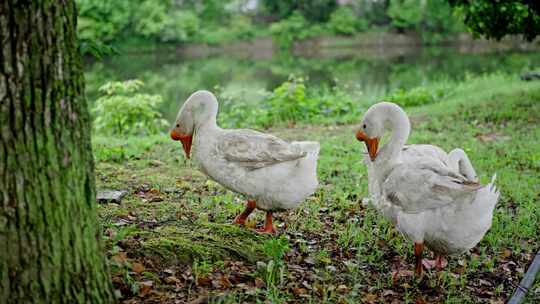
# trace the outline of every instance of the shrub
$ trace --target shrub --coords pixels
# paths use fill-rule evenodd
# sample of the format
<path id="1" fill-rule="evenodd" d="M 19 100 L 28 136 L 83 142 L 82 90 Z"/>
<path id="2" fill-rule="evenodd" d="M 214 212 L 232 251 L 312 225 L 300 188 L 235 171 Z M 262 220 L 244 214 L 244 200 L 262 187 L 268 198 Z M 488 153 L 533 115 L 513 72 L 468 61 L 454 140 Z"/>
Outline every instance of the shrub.
<path id="1" fill-rule="evenodd" d="M 200 20 L 198 16 L 192 11 L 188 10 L 182 11 L 176 11 L 172 12 L 172 16 L 167 21 L 165 25 L 161 34 L 161 39 L 164 41 L 180 41 L 185 42 L 192 41 L 197 34 L 199 30 L 200 26 Z"/>
<path id="2" fill-rule="evenodd" d="M 299 122 L 330 124 L 343 123 L 349 123 L 357 120 L 363 106 L 349 93 L 340 87 L 322 87 L 308 88 L 304 78 L 290 75 L 288 79 L 271 92 L 262 90 L 249 94 L 242 90 L 223 90 L 220 86 L 216 88 L 221 111 L 218 118 L 221 126 L 228 127 L 234 127 L 257 126 L 266 128 L 285 124 L 292 125 Z"/>
<path id="3" fill-rule="evenodd" d="M 277 285 L 282 284 L 283 280 L 285 276 L 285 272 L 286 268 L 283 261 L 283 258 L 286 252 L 290 250 L 290 246 L 288 241 L 285 237 L 281 236 L 280 238 L 268 240 L 264 242 L 263 246 L 263 250 L 265 254 L 271 258 L 266 267 L 263 271 L 263 277 L 266 284 L 270 290 L 274 289 Z"/>
<path id="4" fill-rule="evenodd" d="M 342 6 L 334 11 L 330 17 L 328 24 L 329 29 L 336 34 L 351 35 L 357 32 L 357 18 L 351 8 L 347 6 Z"/>
<path id="5" fill-rule="evenodd" d="M 310 25 L 306 19 L 300 14 L 296 12 L 286 19 L 276 22 L 271 25 L 270 30 L 274 40 L 278 45 L 282 49 L 287 49 L 291 47 L 296 40 L 301 40 L 315 36 L 322 31 L 321 27 L 317 25 Z"/>
<path id="6" fill-rule="evenodd" d="M 329 87 L 323 87 L 313 91 L 310 98 L 310 104 L 312 117 L 308 120 L 326 123 L 341 123 L 352 122 L 357 120 L 362 110 L 359 103 L 348 93 L 341 88 L 337 87 L 327 88 Z"/>
<path id="7" fill-rule="evenodd" d="M 285 1 L 265 0 L 261 2 L 265 8 L 270 14 L 278 16 L 281 19 L 287 18 L 296 13 L 300 13 L 303 17 L 312 22 L 327 22 L 331 14 L 337 7 L 337 2 L 334 0 L 305 0 Z"/>
<path id="8" fill-rule="evenodd" d="M 268 100 L 268 119 L 267 123 L 287 122 L 290 124 L 302 120 L 309 115 L 309 103 L 306 97 L 306 87 L 303 78 L 291 75 L 289 79 L 276 88 L 270 96 Z"/>
<path id="9" fill-rule="evenodd" d="M 231 20 L 230 25 L 230 29 L 236 39 L 249 39 L 254 37 L 255 36 L 255 32 L 254 25 L 249 17 L 248 17 L 240 15 L 237 16 Z"/>
<path id="10" fill-rule="evenodd" d="M 257 126 L 264 126 L 267 121 L 267 109 L 266 102 L 270 92 L 263 89 L 255 91 L 244 89 L 227 89 L 217 86 L 214 89 L 220 103 L 220 114 L 218 117 L 219 124 L 227 128 L 231 128 L 256 125 Z"/>
<path id="11" fill-rule="evenodd" d="M 435 88 L 428 89 L 423 87 L 418 87 L 408 90 L 400 89 L 385 97 L 384 99 L 387 101 L 393 102 L 400 105 L 405 107 L 412 106 L 416 106 L 434 103 L 448 95 L 449 91 L 447 87 L 443 87 Z"/>
<path id="12" fill-rule="evenodd" d="M 143 85 L 143 82 L 139 80 L 129 80 L 122 82 L 108 82 L 98 89 L 102 96 L 96 100 L 95 105 L 92 111 L 94 118 L 94 126 L 96 131 L 103 134 L 126 135 L 156 134 L 169 124 L 162 117 L 156 108 L 161 104 L 162 100 L 161 96 L 157 95 L 142 94 L 138 92 Z"/>

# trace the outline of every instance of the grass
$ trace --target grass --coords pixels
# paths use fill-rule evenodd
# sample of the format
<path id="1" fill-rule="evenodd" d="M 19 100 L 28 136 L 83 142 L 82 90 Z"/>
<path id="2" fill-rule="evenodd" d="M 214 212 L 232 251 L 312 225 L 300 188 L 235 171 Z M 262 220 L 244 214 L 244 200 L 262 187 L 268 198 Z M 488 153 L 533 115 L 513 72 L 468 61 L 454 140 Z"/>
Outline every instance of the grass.
<path id="1" fill-rule="evenodd" d="M 502 303 L 509 298 L 540 246 L 540 93 L 540 82 L 525 83 L 503 74 L 467 79 L 438 101 L 406 109 L 412 120 L 412 133 L 408 143 L 433 143 L 447 150 L 460 146 L 468 153 L 482 182 L 487 182 L 495 172 L 502 197 L 496 208 L 492 228 L 478 245 L 468 253 L 450 258 L 448 267 L 442 272 L 429 271 L 421 281 L 409 275 L 414 262 L 412 246 L 376 211 L 361 202 L 367 195 L 366 169 L 362 164 L 362 145 L 355 140 L 352 125 L 336 126 L 305 125 L 292 129 L 274 129 L 269 132 L 287 139 L 308 139 L 321 141 L 321 153 L 318 170 L 320 189 L 296 210 L 275 215 L 281 236 L 277 239 L 228 225 L 243 208 L 243 199 L 211 181 L 198 171 L 195 163 L 184 158 L 180 145 L 169 140 L 166 135 L 143 138 L 110 139 L 97 137 L 94 142 L 98 188 L 128 189 L 129 194 L 120 205 L 110 204 L 100 206 L 99 211 L 116 287 L 122 294 L 123 299 L 136 302 L 153 301 L 174 302 L 207 299 L 216 303 L 262 302 L 355 303 L 401 302 L 448 303 Z M 537 281 L 528 298 L 528 304 L 540 300 L 540 285 Z M 263 212 L 257 212 L 247 225 L 252 227 L 263 222 Z"/>

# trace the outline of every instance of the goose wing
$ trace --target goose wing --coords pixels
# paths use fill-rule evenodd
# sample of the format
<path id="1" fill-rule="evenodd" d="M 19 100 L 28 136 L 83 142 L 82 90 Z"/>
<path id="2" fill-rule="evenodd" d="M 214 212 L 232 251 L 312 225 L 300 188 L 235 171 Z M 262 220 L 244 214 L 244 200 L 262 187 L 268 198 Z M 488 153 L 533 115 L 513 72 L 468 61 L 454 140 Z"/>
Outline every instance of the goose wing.
<path id="1" fill-rule="evenodd" d="M 387 199 L 393 204 L 401 207 L 403 211 L 410 213 L 416 213 L 460 202 L 468 202 L 473 200 L 477 191 L 483 186 L 478 183 L 470 181 L 458 173 L 453 171 L 441 162 L 433 159 L 427 159 L 425 160 L 402 164 L 393 169 L 383 183 L 383 192 Z"/>
<path id="2" fill-rule="evenodd" d="M 251 130 L 235 130 L 225 134 L 220 138 L 219 149 L 227 161 L 236 163 L 241 166 L 251 170 L 262 168 L 268 166 L 282 162 L 291 161 L 307 156 L 307 152 L 302 150 L 299 145 L 293 145 L 279 138 L 272 135 L 266 134 Z"/>

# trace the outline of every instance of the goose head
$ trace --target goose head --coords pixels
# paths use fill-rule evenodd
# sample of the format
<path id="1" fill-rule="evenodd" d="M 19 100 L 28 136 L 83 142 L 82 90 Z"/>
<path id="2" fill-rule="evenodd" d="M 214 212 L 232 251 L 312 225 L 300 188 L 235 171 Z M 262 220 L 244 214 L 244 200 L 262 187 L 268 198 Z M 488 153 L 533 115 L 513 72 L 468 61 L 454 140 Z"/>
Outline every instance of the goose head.
<path id="1" fill-rule="evenodd" d="M 396 104 L 388 102 L 381 102 L 372 105 L 364 115 L 357 130 L 355 135 L 357 140 L 365 143 L 371 161 L 375 161 L 379 154 L 379 141 L 387 129 L 392 129 L 392 139 L 386 144 L 389 146 L 387 150 L 394 152 L 400 151 L 406 140 L 410 131 L 410 122 L 405 112 Z"/>
<path id="2" fill-rule="evenodd" d="M 202 90 L 194 93 L 189 97 L 178 112 L 174 125 L 170 132 L 171 138 L 176 141 L 181 141 L 187 158 L 190 158 L 190 154 L 194 133 L 199 129 L 207 125 L 215 125 L 218 107 L 217 99 L 211 92 Z"/>

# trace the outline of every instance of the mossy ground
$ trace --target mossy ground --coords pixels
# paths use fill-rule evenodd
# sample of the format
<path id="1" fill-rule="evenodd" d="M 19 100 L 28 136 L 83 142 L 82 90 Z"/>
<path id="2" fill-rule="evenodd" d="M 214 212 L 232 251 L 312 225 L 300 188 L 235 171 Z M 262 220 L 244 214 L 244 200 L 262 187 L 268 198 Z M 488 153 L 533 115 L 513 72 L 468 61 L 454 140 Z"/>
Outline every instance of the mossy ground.
<path id="1" fill-rule="evenodd" d="M 304 126 L 293 129 L 277 129 L 270 132 L 287 139 L 319 140 L 322 146 L 318 170 L 320 189 L 296 210 L 275 215 L 284 253 L 283 258 L 272 254 L 273 237 L 256 234 L 250 229 L 263 222 L 263 212 L 255 212 L 246 228 L 229 225 L 243 207 L 244 199 L 211 181 L 198 171 L 195 163 L 184 158 L 181 146 L 164 135 L 155 137 L 122 139 L 97 138 L 94 142 L 98 188 L 128 189 L 129 193 L 121 205 L 109 204 L 99 206 L 99 211 L 115 284 L 126 302 L 156 302 L 184 303 L 192 300 L 234 303 L 242 302 L 387 303 L 415 302 L 428 303 L 502 303 L 508 299 L 540 246 L 540 82 L 525 83 L 511 77 L 497 75 L 470 80 L 455 88 L 449 96 L 437 103 L 408 109 L 413 123 L 409 143 L 433 143 L 447 150 L 460 146 L 468 153 L 482 182 L 487 182 L 497 172 L 501 198 L 495 212 L 492 228 L 478 245 L 468 253 L 450 258 L 448 267 L 443 271 L 428 270 L 422 280 L 411 276 L 413 262 L 412 245 L 373 209 L 362 204 L 362 199 L 367 196 L 366 171 L 361 161 L 363 146 L 354 139 L 354 126 Z M 530 291 L 529 303 L 540 302 L 540 281 Z"/>

